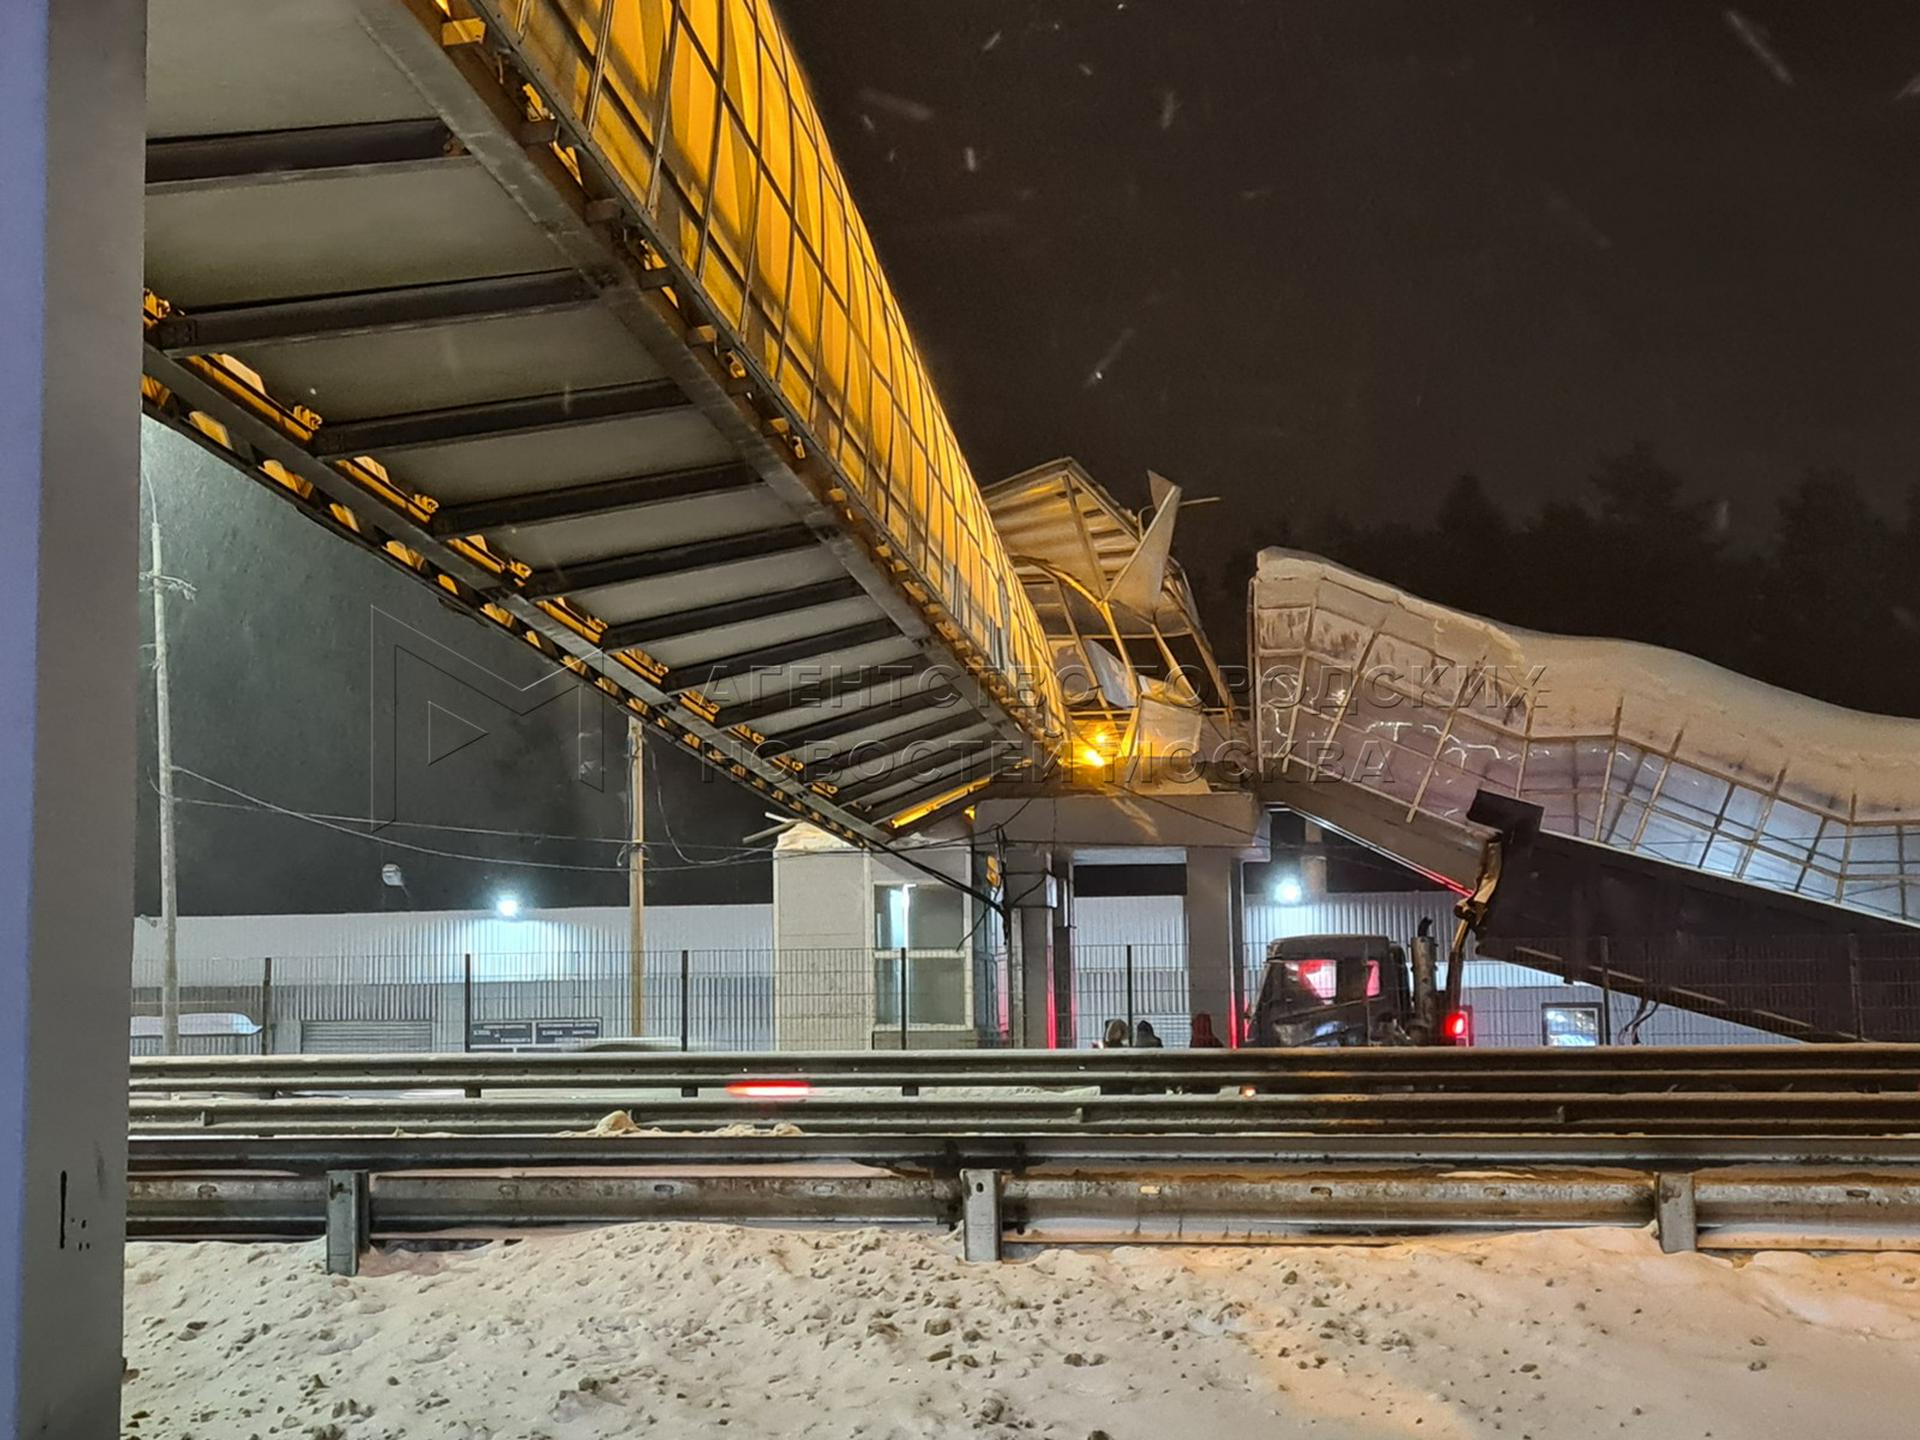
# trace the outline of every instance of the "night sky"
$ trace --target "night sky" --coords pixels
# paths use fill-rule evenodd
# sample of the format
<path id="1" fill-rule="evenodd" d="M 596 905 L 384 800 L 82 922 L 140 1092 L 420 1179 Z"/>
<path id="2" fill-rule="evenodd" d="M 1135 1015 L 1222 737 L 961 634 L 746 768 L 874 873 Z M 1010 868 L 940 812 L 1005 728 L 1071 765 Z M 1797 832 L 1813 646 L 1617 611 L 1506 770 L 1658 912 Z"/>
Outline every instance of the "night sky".
<path id="1" fill-rule="evenodd" d="M 1287 515 L 1427 519 L 1447 478 L 1471 470 L 1512 510 L 1580 494 L 1597 457 L 1645 440 L 1702 495 L 1727 499 L 1734 538 L 1765 531 L 1778 494 L 1810 465 L 1844 466 L 1891 513 L 1920 472 L 1920 81 L 1920 4 L 1751 0 L 1736 8 L 1674 0 L 1547 4 L 1470 0 L 788 0 L 782 6 L 848 174 L 968 454 L 983 482 L 1070 452 L 1131 503 L 1144 503 L 1147 467 L 1234 502 L 1183 516 L 1187 561 L 1272 539 Z"/>

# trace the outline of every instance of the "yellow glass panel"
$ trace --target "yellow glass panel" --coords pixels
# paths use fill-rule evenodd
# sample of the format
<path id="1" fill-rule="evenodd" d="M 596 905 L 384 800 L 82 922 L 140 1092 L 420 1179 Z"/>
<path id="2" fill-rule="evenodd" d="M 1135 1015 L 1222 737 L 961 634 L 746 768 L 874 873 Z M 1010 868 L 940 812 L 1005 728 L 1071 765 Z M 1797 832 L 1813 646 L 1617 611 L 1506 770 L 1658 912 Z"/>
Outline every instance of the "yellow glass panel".
<path id="1" fill-rule="evenodd" d="M 791 178 L 791 158 L 790 111 L 784 86 L 772 64 L 768 51 L 763 46 L 760 50 L 762 97 L 760 121 L 760 139 L 761 162 L 776 188 L 784 195 L 788 192 Z"/>
<path id="2" fill-rule="evenodd" d="M 614 13 L 604 85 L 629 111 L 643 134 L 652 139 L 653 100 L 658 96 L 673 14 L 668 0 L 618 0 Z"/>
<path id="3" fill-rule="evenodd" d="M 820 273 L 815 261 L 803 246 L 795 246 L 788 309 L 788 342 L 805 354 L 813 354 L 818 338 L 818 318 L 822 298 Z"/>
<path id="4" fill-rule="evenodd" d="M 757 126 L 760 88 L 757 38 L 752 28 L 751 13 L 744 0 L 728 0 L 726 41 L 723 74 L 726 96 L 748 127 Z"/>
<path id="5" fill-rule="evenodd" d="M 720 50 L 720 0 L 679 0 L 683 16 L 692 37 L 711 66 L 717 67 Z"/>
<path id="6" fill-rule="evenodd" d="M 744 257 L 752 203 L 755 169 L 748 139 L 731 112 L 722 111 L 720 141 L 716 156 L 716 176 L 709 219 L 713 235 L 738 266 Z"/>
<path id="7" fill-rule="evenodd" d="M 797 221 L 803 232 L 814 240 L 816 253 L 820 251 L 819 236 L 822 213 L 820 198 L 820 153 L 812 138 L 795 131 L 795 189 L 793 195 Z"/>
<path id="8" fill-rule="evenodd" d="M 754 290 L 771 309 L 783 310 L 785 305 L 792 243 L 790 225 L 780 198 L 763 176 L 760 182 L 759 210 L 756 226 Z"/>
<path id="9" fill-rule="evenodd" d="M 718 114 L 716 77 L 703 60 L 683 47 L 674 60 L 669 130 L 669 167 L 696 204 L 705 194 L 710 165 L 710 156 Z"/>
<path id="10" fill-rule="evenodd" d="M 833 291 L 844 300 L 850 297 L 844 203 L 839 191 L 829 182 L 822 196 L 823 209 L 821 231 L 824 246 L 822 258 L 828 284 Z"/>
<path id="11" fill-rule="evenodd" d="M 826 301 L 821 324 L 821 372 L 822 388 L 837 401 L 841 401 L 846 394 L 846 381 L 850 352 L 847 315 L 844 307 L 838 298 L 829 296 Z"/>
<path id="12" fill-rule="evenodd" d="M 689 263 L 700 261 L 703 297 L 738 345 L 773 375 L 816 452 L 833 458 L 903 554 L 912 558 L 974 641 L 990 651 L 1004 643 L 1007 662 L 1041 685 L 1057 722 L 1057 695 L 1043 637 L 922 366 L 833 156 L 769 0 L 616 0 L 593 139 L 635 201 L 649 206 L 658 240 Z M 603 0 L 532 0 L 522 52 L 548 96 L 580 118 L 589 88 Z M 664 89 L 669 185 L 653 177 Z"/>

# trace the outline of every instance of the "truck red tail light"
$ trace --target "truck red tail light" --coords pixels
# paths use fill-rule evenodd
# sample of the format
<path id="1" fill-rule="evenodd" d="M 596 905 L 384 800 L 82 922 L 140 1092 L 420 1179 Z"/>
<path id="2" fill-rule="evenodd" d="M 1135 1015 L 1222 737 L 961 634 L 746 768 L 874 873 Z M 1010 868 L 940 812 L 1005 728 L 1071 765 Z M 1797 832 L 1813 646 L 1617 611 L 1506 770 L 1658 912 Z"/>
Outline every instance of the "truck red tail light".
<path id="1" fill-rule="evenodd" d="M 811 1084 L 803 1080 L 766 1080 L 729 1083 L 725 1088 L 727 1094 L 737 1098 L 772 1100 L 803 1099 L 812 1094 Z"/>
<path id="2" fill-rule="evenodd" d="M 1470 1007 L 1463 1007 L 1448 1014 L 1443 1023 L 1442 1034 L 1447 1044 L 1457 1046 L 1472 1046 L 1474 1038 L 1472 1012 Z"/>

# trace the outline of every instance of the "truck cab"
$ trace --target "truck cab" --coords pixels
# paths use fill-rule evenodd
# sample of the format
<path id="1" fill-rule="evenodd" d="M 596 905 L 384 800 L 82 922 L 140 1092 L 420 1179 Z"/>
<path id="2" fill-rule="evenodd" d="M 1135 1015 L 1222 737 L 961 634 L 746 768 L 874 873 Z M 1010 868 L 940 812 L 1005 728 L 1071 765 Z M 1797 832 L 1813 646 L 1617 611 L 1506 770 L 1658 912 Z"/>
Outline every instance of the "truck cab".
<path id="1" fill-rule="evenodd" d="M 1413 980 L 1403 947 L 1379 936 L 1331 935 L 1279 939 L 1269 944 L 1248 1038 L 1250 1046 L 1271 1047 L 1402 1045 L 1413 1043 L 1415 1013 Z"/>

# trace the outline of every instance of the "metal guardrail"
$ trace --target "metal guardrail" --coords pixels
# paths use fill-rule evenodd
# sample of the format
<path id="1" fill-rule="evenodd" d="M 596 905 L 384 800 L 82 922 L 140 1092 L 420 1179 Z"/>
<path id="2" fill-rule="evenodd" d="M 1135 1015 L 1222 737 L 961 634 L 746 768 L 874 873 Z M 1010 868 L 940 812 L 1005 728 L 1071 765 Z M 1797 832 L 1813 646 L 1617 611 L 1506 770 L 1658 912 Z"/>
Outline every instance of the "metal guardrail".
<path id="1" fill-rule="evenodd" d="M 1899 1248 L 1920 1245 L 1920 1172 L 1716 1170 L 1670 1173 L 1554 1169 L 1489 1175 L 1432 1168 L 1365 1171 L 1300 1168 L 1224 1174 L 1101 1172 L 1015 1174 L 971 1167 L 953 1175 L 775 1169 L 739 1173 L 628 1169 L 594 1174 L 333 1171 L 323 1175 L 136 1174 L 129 1183 L 129 1233 L 146 1239 L 326 1234 L 331 1270 L 353 1274 L 360 1255 L 375 1239 L 564 1225 L 669 1220 L 790 1225 L 961 1227 L 968 1259 L 998 1259 L 1009 1246 L 1130 1243 L 1242 1243 L 1318 1237 L 1357 1239 L 1570 1226 L 1657 1226 L 1664 1248 Z"/>
<path id="2" fill-rule="evenodd" d="M 1394 1048 L 1334 1050 L 857 1051 L 820 1053 L 579 1051 L 557 1053 L 219 1056 L 136 1058 L 129 1083 L 134 1095 L 192 1091 L 266 1095 L 304 1091 L 373 1092 L 437 1088 L 466 1090 L 673 1089 L 694 1093 L 736 1084 L 787 1080 L 818 1088 L 1103 1087 L 1132 1089 L 1251 1086 L 1264 1092 L 1365 1091 L 1380 1087 L 1529 1091 L 1541 1089 L 1776 1089 L 1785 1087 L 1920 1092 L 1920 1045 L 1784 1045 L 1736 1047 L 1624 1047 L 1601 1050 Z"/>
<path id="3" fill-rule="evenodd" d="M 962 1134 L 1069 1131 L 1192 1134 L 1452 1131 L 1886 1135 L 1920 1131 L 1920 1048 L 1849 1046 L 1583 1052 L 1410 1049 L 1331 1051 L 861 1052 L 804 1056 L 633 1054 L 213 1057 L 135 1061 L 129 1121 L 133 1133 L 377 1134 L 395 1131 L 538 1135 L 590 1129 L 612 1110 L 623 1110 L 640 1129 L 705 1131 L 782 1120 L 821 1133 Z"/>
<path id="4" fill-rule="evenodd" d="M 855 1133 L 981 1134 L 1068 1130 L 1126 1133 L 1301 1133 L 1388 1130 L 1402 1133 L 1580 1131 L 1603 1133 L 1836 1134 L 1882 1135 L 1920 1133 L 1920 1093 L 1783 1092 L 1697 1093 L 1445 1093 L 1270 1095 L 1091 1095 L 1076 1097 L 965 1099 L 930 1098 L 765 1100 L 750 1097 L 706 1099 L 589 1096 L 396 1098 L 306 1096 L 260 1099 L 134 1099 L 129 1122 L 135 1133 L 374 1134 L 402 1131 L 536 1135 L 590 1129 L 613 1108 L 623 1111 L 641 1129 L 701 1130 L 786 1121 L 804 1130 Z"/>
<path id="5" fill-rule="evenodd" d="M 569 1224 L 675 1219 L 777 1224 L 961 1226 L 969 1258 L 997 1258 L 1008 1245 L 1138 1242 L 1226 1243 L 1322 1236 L 1354 1238 L 1561 1225 L 1656 1225 L 1667 1248 L 1920 1248 L 1920 1050 L 1850 1046 L 1609 1052 L 1395 1050 L 714 1055 L 591 1053 L 492 1056 L 222 1057 L 136 1061 L 130 1116 L 130 1228 L 135 1235 L 170 1237 L 328 1234 L 330 1264 L 349 1273 L 375 1238 Z M 724 1093 L 730 1083 L 786 1079 L 805 1086 L 800 1099 Z M 628 1110 L 637 1133 L 592 1134 L 593 1122 L 612 1108 Z"/>
<path id="6" fill-rule="evenodd" d="M 1655 1172 L 1733 1166 L 1875 1168 L 1920 1166 L 1920 1136 L 1833 1136 L 1619 1135 L 1546 1132 L 1514 1135 L 1357 1133 L 1301 1135 L 1130 1135 L 1066 1130 L 993 1134 L 671 1133 L 641 1136 L 494 1136 L 305 1135 L 262 1138 L 208 1134 L 130 1137 L 128 1166 L 133 1174 L 262 1172 L 313 1176 L 331 1171 L 490 1170 L 525 1172 L 642 1167 L 695 1170 L 850 1165 L 953 1176 L 970 1167 L 1023 1174 L 1047 1168 L 1136 1173 L 1283 1166 L 1366 1168 L 1440 1166 L 1479 1171 L 1521 1167 L 1615 1167 Z"/>

